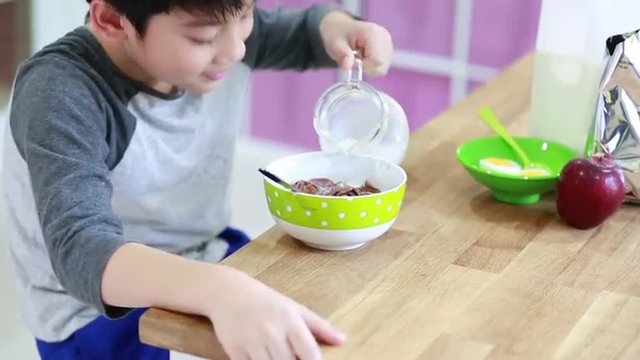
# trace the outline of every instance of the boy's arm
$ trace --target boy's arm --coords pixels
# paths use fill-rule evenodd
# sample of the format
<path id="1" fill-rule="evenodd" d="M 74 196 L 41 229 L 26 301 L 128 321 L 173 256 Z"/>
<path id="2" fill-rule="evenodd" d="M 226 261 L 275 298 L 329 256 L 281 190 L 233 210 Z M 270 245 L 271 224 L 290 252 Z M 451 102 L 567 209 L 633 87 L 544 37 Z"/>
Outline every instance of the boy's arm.
<path id="1" fill-rule="evenodd" d="M 246 41 L 246 55 L 243 61 L 251 67 L 257 69 L 290 69 L 303 70 L 312 68 L 336 66 L 336 62 L 327 54 L 319 30 L 321 21 L 329 12 L 338 10 L 336 5 L 315 5 L 303 10 L 281 9 L 270 11 L 256 8 L 254 12 L 254 25 L 252 33 Z"/>
<path id="2" fill-rule="evenodd" d="M 205 293 L 204 278 L 214 282 L 212 267 L 153 249 L 124 239 L 120 221 L 113 213 L 111 207 L 112 187 L 108 162 L 115 162 L 109 149 L 119 145 L 107 144 L 107 131 L 116 131 L 116 124 L 107 125 L 105 112 L 108 105 L 86 75 L 64 61 L 48 60 L 45 65 L 41 59 L 29 62 L 20 72 L 14 95 L 10 120 L 13 138 L 28 167 L 38 214 L 53 270 L 67 292 L 71 295 L 113 317 L 124 315 L 129 308 L 159 306 L 181 311 L 203 314 L 203 309 L 193 306 L 209 304 L 195 293 Z"/>
<path id="3" fill-rule="evenodd" d="M 116 124 L 107 124 L 105 111 L 108 106 L 90 80 L 81 72 L 65 62 L 53 60 L 35 60 L 27 64 L 19 74 L 11 111 L 11 130 L 17 146 L 28 167 L 38 214 L 53 270 L 67 292 L 111 317 L 118 317 L 125 314 L 129 308 L 159 306 L 181 311 L 204 314 L 204 309 L 195 307 L 209 305 L 200 295 L 206 293 L 203 280 L 216 281 L 208 277 L 215 272 L 212 267 L 153 249 L 124 239 L 120 222 L 110 209 L 112 188 L 108 163 L 116 162 L 110 149 L 119 146 L 107 143 L 108 131 L 117 131 Z"/>
<path id="4" fill-rule="evenodd" d="M 107 315 L 117 317 L 125 314 L 128 310 L 104 305 L 101 298 L 100 285 L 102 274 L 109 259 L 116 250 L 126 243 L 123 237 L 121 223 L 111 210 L 112 187 L 107 163 L 110 153 L 106 138 L 107 131 L 117 131 L 112 127 L 108 129 L 106 118 L 107 105 L 86 75 L 65 61 L 51 58 L 47 60 L 35 59 L 28 62 L 19 71 L 14 92 L 10 120 L 10 131 L 21 156 L 27 164 L 38 217 L 54 273 L 68 293 L 82 301 L 91 304 Z"/>
<path id="5" fill-rule="evenodd" d="M 225 266 L 184 259 L 123 238 L 121 224 L 110 207 L 112 190 L 108 160 L 113 161 L 109 148 L 118 144 L 107 144 L 106 137 L 118 125 L 105 123 L 108 106 L 85 74 L 63 61 L 49 59 L 47 64 L 38 64 L 39 60 L 31 61 L 21 69 L 16 83 L 10 120 L 13 138 L 28 167 L 39 219 L 54 272 L 67 292 L 82 301 L 91 304 L 110 317 L 122 316 L 129 308 L 155 306 L 207 316 L 211 320 L 222 345 L 232 358 L 285 358 L 320 359 L 320 350 L 313 336 L 329 344 L 340 344 L 344 338 L 324 320 L 314 313 L 241 272 Z"/>

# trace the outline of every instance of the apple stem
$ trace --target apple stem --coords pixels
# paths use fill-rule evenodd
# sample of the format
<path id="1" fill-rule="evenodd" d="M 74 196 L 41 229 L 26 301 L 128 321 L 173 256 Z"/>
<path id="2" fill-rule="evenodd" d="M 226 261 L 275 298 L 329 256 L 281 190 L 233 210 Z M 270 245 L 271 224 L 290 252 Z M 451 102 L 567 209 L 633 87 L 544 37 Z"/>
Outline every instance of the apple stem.
<path id="1" fill-rule="evenodd" d="M 613 157 L 604 144 L 604 139 L 599 140 L 601 141 L 596 141 L 594 145 L 594 156 L 597 157 L 599 162 L 601 162 L 603 158 L 604 159 L 608 160 L 613 161 Z"/>

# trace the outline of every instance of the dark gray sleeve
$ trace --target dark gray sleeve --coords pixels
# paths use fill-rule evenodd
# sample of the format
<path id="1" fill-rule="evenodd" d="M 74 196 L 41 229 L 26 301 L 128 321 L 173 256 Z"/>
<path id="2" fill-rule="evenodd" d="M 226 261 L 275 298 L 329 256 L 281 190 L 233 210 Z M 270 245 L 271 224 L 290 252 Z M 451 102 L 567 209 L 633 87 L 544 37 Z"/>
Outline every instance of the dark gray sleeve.
<path id="1" fill-rule="evenodd" d="M 334 5 L 315 5 L 303 10 L 281 9 L 270 11 L 255 8 L 254 17 L 254 28 L 246 43 L 246 55 L 243 61 L 253 69 L 290 69 L 303 70 L 312 68 L 336 66 L 335 62 L 330 58 L 325 49 L 319 31 L 319 26 L 321 21 L 327 13 L 339 9 Z"/>
<path id="2" fill-rule="evenodd" d="M 111 211 L 111 200 L 112 188 L 109 169 L 105 161 L 110 151 L 106 141 L 106 107 L 97 90 L 82 72 L 62 60 L 33 60 L 22 67 L 18 75 L 12 105 L 10 123 L 12 134 L 18 148 L 28 167 L 38 214 L 53 270 L 67 292 L 78 299 L 94 306 L 107 316 L 116 317 L 123 315 L 128 309 L 104 306 L 101 295 L 102 275 L 109 259 L 118 248 L 125 243 L 120 222 Z"/>

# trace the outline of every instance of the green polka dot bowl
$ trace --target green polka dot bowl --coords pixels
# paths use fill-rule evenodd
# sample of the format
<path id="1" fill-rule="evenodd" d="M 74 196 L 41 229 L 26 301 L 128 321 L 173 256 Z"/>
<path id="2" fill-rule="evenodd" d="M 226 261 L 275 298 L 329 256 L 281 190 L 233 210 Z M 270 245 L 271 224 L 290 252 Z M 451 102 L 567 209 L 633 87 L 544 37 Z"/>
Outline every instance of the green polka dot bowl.
<path id="1" fill-rule="evenodd" d="M 291 184 L 297 181 L 315 178 L 328 178 L 336 182 L 343 181 L 353 186 L 361 186 L 367 181 L 381 190 L 381 193 L 352 197 L 322 196 L 293 192 L 268 178 L 264 178 L 264 187 L 268 208 L 278 227 L 294 238 L 313 248 L 332 251 L 351 250 L 362 246 L 386 233 L 393 225 L 399 213 L 404 196 L 407 176 L 403 169 L 391 162 L 363 155 L 319 152 L 312 152 L 287 157 L 271 163 L 266 169 Z"/>

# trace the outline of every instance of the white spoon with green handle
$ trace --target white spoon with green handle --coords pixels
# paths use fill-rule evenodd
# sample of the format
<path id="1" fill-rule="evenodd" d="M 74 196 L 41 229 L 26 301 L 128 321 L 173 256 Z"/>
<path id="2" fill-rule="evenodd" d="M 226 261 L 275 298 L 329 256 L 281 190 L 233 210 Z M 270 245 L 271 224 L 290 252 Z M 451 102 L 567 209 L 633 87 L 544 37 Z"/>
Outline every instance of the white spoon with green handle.
<path id="1" fill-rule="evenodd" d="M 500 137 L 510 146 L 520 160 L 523 170 L 521 175 L 529 177 L 542 176 L 546 176 L 550 174 L 548 167 L 543 164 L 533 163 L 529 158 L 526 153 L 513 138 L 497 117 L 491 108 L 486 106 L 479 109 L 478 114 L 481 119 Z"/>

